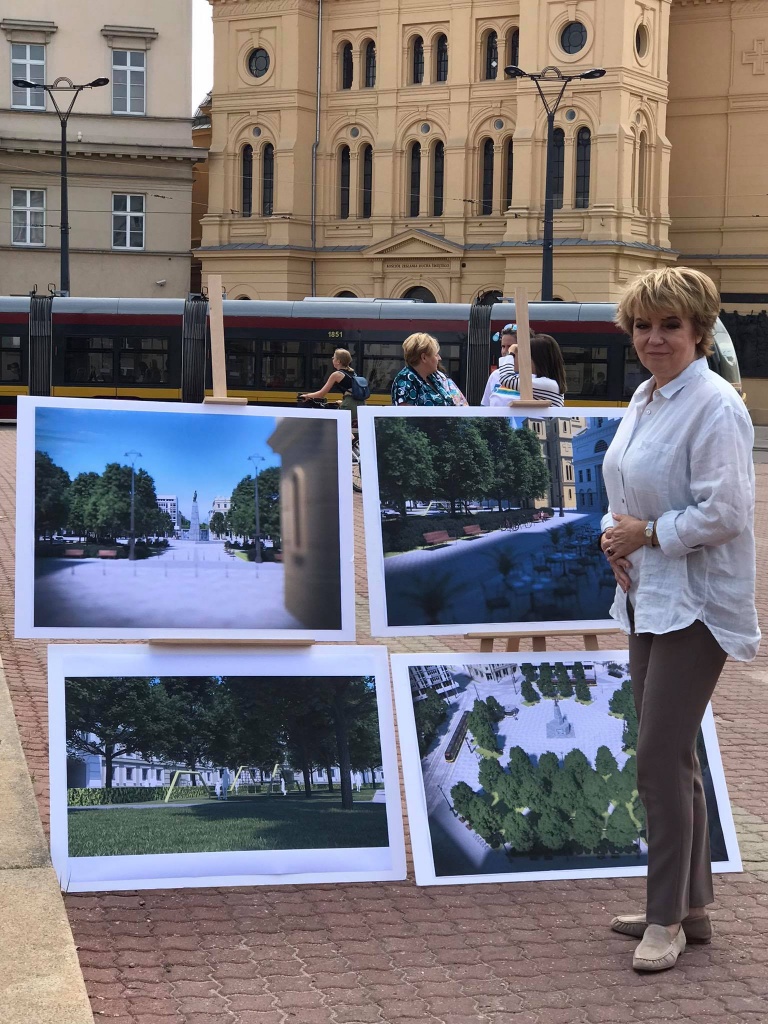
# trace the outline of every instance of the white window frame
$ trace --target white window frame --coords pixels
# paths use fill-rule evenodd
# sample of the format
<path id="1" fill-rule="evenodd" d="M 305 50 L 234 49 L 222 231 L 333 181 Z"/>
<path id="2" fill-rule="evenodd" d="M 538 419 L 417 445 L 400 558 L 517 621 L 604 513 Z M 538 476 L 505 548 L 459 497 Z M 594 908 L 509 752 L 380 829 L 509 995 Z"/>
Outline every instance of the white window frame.
<path id="1" fill-rule="evenodd" d="M 142 194 L 113 193 L 112 200 L 112 249 L 120 251 L 141 251 L 145 249 L 146 241 L 146 196 Z M 131 245 L 131 227 L 130 222 L 132 218 L 140 218 L 141 224 L 141 245 Z M 124 245 L 116 244 L 115 240 L 116 230 L 121 230 L 120 223 L 125 233 L 126 242 Z M 116 209 L 118 199 L 126 199 L 126 206 L 124 210 Z M 141 200 L 141 210 L 132 209 L 132 200 Z"/>
<path id="2" fill-rule="evenodd" d="M 45 247 L 46 205 L 46 189 L 32 189 L 11 187 L 11 242 L 12 246 L 29 247 Z M 18 240 L 14 238 L 17 221 L 21 220 L 16 214 L 23 214 L 24 240 Z M 42 206 L 32 206 L 32 193 L 39 193 L 42 197 Z M 41 232 L 41 241 L 32 241 L 32 228 L 39 228 Z M 35 214 L 41 214 L 40 223 L 34 224 Z"/>
<path id="3" fill-rule="evenodd" d="M 119 116 L 145 116 L 147 103 L 147 55 L 145 50 L 113 49 L 112 54 L 112 114 Z M 116 104 L 115 90 L 119 73 L 125 73 L 126 109 L 118 110 Z M 132 87 L 135 79 L 141 77 L 142 93 L 141 109 L 132 109 Z M 131 60 L 133 56 L 141 56 L 143 63 L 140 68 L 132 65 Z M 125 53 L 125 63 L 118 63 L 116 55 Z"/>
<path id="4" fill-rule="evenodd" d="M 36 82 L 44 83 L 46 71 L 46 46 L 42 43 L 25 43 L 11 42 L 11 79 L 23 79 Z M 37 110 L 46 111 L 46 94 L 44 90 L 20 89 L 11 83 L 12 109 Z M 43 52 L 42 60 L 31 58 L 31 47 L 40 47 Z M 15 49 L 24 47 L 26 55 L 21 59 L 14 55 Z"/>

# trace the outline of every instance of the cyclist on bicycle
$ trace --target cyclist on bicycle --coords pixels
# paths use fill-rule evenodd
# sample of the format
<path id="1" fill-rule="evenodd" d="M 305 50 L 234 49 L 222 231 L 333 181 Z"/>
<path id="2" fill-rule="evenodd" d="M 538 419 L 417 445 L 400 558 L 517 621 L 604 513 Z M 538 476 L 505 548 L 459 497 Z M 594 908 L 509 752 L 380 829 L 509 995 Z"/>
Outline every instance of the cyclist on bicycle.
<path id="1" fill-rule="evenodd" d="M 352 384 L 355 372 L 351 365 L 352 359 L 350 351 L 340 348 L 335 350 L 332 360 L 333 369 L 323 387 L 314 392 L 298 395 L 299 401 L 310 400 L 318 400 L 324 398 L 334 387 L 341 391 L 343 396 L 339 404 L 341 409 L 345 409 L 351 411 L 353 426 L 356 422 L 358 405 L 363 404 L 354 400 L 352 396 Z"/>

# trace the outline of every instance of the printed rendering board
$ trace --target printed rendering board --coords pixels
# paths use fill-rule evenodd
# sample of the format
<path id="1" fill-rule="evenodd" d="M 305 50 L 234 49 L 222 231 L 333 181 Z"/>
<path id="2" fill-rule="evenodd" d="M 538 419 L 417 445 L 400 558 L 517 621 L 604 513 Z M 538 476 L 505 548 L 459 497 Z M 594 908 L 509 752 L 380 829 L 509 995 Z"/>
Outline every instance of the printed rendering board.
<path id="1" fill-rule="evenodd" d="M 347 412 L 197 405 L 129 401 L 22 397 L 18 404 L 16 611 L 16 636 L 88 639 L 276 639 L 351 640 L 355 639 L 350 418 Z M 256 558 L 255 533 L 259 534 L 260 563 Z M 258 480 L 258 525 L 254 479 Z"/>
<path id="2" fill-rule="evenodd" d="M 61 645 L 49 647 L 49 702 L 52 859 L 63 889 L 75 892 L 145 888 L 399 880 L 407 876 L 387 656 L 385 648 L 330 646 L 299 650 L 197 649 L 118 645 Z"/>
<path id="3" fill-rule="evenodd" d="M 453 634 L 496 627 L 543 629 L 593 629 L 612 625 L 609 612 L 617 584 L 597 544 L 601 518 L 607 509 L 601 462 L 623 415 L 624 409 L 544 409 L 528 416 L 512 408 L 388 408 L 359 410 L 362 471 L 372 635 L 379 636 Z"/>
<path id="4" fill-rule="evenodd" d="M 627 650 L 590 652 L 557 652 L 513 654 L 392 655 L 393 680 L 410 831 L 417 883 L 425 885 L 645 875 L 647 863 L 643 808 L 637 797 L 634 752 L 636 721 L 628 676 Z M 738 873 L 742 868 L 712 713 L 708 707 L 698 742 L 708 809 L 713 871 Z"/>

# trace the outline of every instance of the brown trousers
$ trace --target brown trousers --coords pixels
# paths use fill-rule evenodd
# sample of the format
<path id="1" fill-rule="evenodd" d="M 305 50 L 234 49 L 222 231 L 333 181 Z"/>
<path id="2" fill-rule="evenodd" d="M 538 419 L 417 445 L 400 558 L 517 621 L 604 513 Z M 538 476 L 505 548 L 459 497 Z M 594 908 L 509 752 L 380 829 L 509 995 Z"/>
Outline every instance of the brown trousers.
<path id="1" fill-rule="evenodd" d="M 727 657 L 707 627 L 698 620 L 686 628 L 665 634 L 635 633 L 629 637 L 630 672 L 639 723 L 637 754 L 638 791 L 647 814 L 648 862 L 646 920 L 649 924 L 674 925 L 686 917 L 690 907 L 703 907 L 713 902 L 713 895 L 707 813 L 700 766 L 696 752 L 696 741 L 701 721 Z"/>

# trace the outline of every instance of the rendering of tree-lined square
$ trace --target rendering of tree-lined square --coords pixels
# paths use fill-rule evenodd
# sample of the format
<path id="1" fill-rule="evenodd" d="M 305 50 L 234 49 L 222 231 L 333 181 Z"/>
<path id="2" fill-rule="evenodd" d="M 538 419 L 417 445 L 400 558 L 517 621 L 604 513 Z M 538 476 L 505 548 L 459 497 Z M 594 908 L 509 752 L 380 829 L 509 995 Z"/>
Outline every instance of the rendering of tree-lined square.
<path id="1" fill-rule="evenodd" d="M 161 411 L 133 402 L 125 408 L 102 408 L 101 403 L 79 401 L 66 408 L 58 399 L 34 408 L 34 538 L 33 628 L 57 635 L 115 637 L 184 633 L 243 631 L 282 635 L 298 631 L 342 629 L 338 421 L 310 416 L 276 416 L 268 409 L 203 414 L 192 406 Z M 26 544 L 19 547 L 17 570 L 22 582 L 31 574 Z"/>
<path id="2" fill-rule="evenodd" d="M 448 626 L 478 627 L 493 623 L 568 622 L 606 620 L 615 590 L 615 578 L 595 542 L 608 504 L 602 477 L 602 458 L 618 427 L 623 410 L 606 410 L 606 416 L 564 415 L 562 409 L 530 416 L 437 414 L 428 416 L 376 417 L 375 440 L 381 523 L 374 527 L 380 531 L 386 603 L 386 627 L 421 627 L 426 632 Z"/>
<path id="3" fill-rule="evenodd" d="M 65 680 L 67 764 L 68 848 L 70 858 L 83 858 L 248 851 L 324 850 L 386 847 L 389 841 L 381 771 L 382 759 L 375 678 L 237 676 L 146 677 L 70 677 Z"/>
<path id="4" fill-rule="evenodd" d="M 625 651 L 598 655 L 508 656 L 497 663 L 437 664 L 430 662 L 408 668 L 412 709 L 420 760 L 418 774 L 425 798 L 427 823 L 415 823 L 413 809 L 425 800 L 409 799 L 410 828 L 427 827 L 435 878 L 511 875 L 612 869 L 616 873 L 646 867 L 645 814 L 637 792 L 635 757 L 637 723 Z M 700 733 L 698 747 L 707 798 L 713 863 L 729 861 L 707 747 Z"/>

